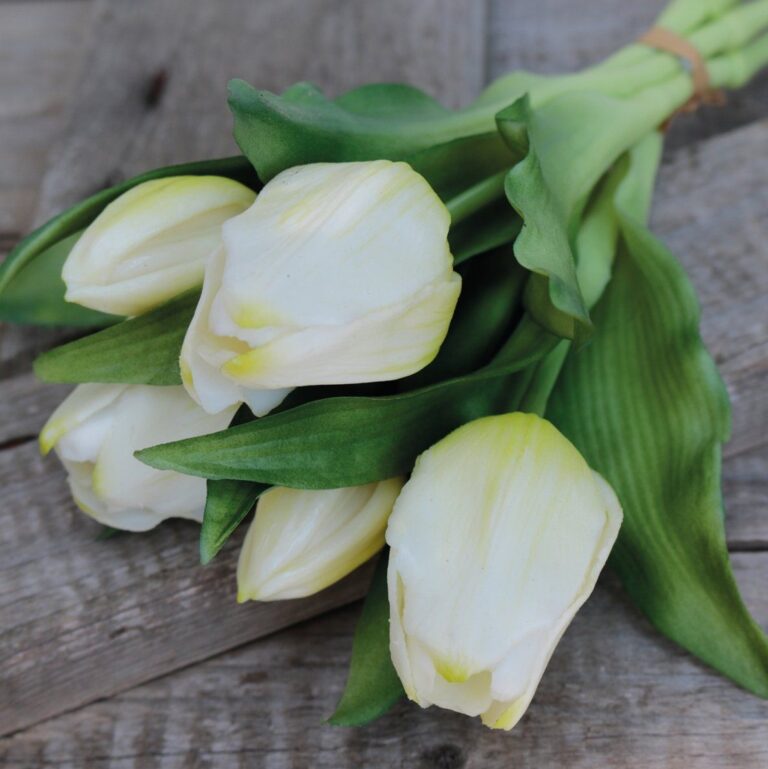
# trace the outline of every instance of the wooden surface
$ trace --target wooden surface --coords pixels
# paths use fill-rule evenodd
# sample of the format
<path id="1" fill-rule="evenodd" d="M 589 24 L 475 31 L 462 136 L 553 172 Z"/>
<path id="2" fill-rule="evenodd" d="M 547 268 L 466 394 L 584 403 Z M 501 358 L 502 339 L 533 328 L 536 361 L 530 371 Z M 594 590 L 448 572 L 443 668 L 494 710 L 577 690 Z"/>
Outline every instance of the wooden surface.
<path id="1" fill-rule="evenodd" d="M 606 577 L 559 647 L 530 711 L 513 734 L 492 733 L 467 718 L 403 705 L 364 731 L 323 726 L 342 688 L 357 607 L 342 609 L 244 646 L 261 635 L 355 597 L 365 577 L 355 578 L 317 601 L 262 607 L 234 604 L 234 566 L 239 538 L 207 569 L 197 567 L 195 526 L 176 522 L 145 535 L 94 542 L 95 526 L 72 508 L 56 461 L 38 457 L 33 437 L 66 388 L 39 385 L 30 374 L 31 359 L 63 333 L 0 327 L 0 733 L 0 766 L 5 767 L 426 767 L 762 767 L 768 765 L 768 705 L 736 688 L 657 635 L 630 605 L 613 579 Z M 449 104 L 466 103 L 485 80 L 516 66 L 545 72 L 582 66 L 642 32 L 662 3 L 619 0 L 295 0 L 151 1 L 35 0 L 0 3 L 0 250 L 9 247 L 29 226 L 98 187 L 153 165 L 227 153 L 232 147 L 222 87 L 235 74 L 274 90 L 307 78 L 334 93 L 366 80 L 407 80 L 427 89 Z M 734 402 L 734 433 L 724 466 L 729 540 L 739 581 L 758 620 L 768 624 L 768 392 L 768 78 L 762 77 L 731 101 L 733 110 L 704 112 L 675 124 L 657 198 L 654 226 L 681 257 L 703 299 L 703 332 L 724 374 Z"/>

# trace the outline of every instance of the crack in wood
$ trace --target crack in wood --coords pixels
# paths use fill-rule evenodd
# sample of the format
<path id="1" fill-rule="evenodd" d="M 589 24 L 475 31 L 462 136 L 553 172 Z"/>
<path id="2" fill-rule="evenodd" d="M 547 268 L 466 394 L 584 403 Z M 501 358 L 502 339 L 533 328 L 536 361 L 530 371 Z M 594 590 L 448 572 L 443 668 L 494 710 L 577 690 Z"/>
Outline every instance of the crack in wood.
<path id="1" fill-rule="evenodd" d="M 38 435 L 22 435 L 17 437 L 11 438 L 4 441 L 0 442 L 0 452 L 10 450 L 18 447 L 30 442 L 37 440 Z"/>

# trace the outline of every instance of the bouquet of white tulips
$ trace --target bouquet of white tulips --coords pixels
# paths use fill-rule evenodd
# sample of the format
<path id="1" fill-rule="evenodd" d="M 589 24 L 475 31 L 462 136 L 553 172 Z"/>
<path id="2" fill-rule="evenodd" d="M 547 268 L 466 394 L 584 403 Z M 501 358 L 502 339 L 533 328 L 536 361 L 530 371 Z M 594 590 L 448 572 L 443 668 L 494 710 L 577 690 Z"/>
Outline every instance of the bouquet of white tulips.
<path id="1" fill-rule="evenodd" d="M 517 71 L 496 81 L 467 109 L 452 112 L 407 85 L 369 85 L 330 100 L 311 84 L 299 83 L 279 96 L 233 80 L 228 95 L 242 156 L 159 169 L 98 193 L 58 216 L 22 241 L 0 268 L 0 318 L 15 322 L 102 328 L 40 356 L 34 369 L 42 380 L 77 384 L 41 432 L 42 450 L 55 450 L 67 470 L 73 498 L 86 514 L 116 529 L 146 530 L 173 516 L 201 522 L 200 552 L 206 564 L 255 507 L 237 568 L 238 601 L 290 599 L 321 591 L 382 551 L 356 635 L 347 686 L 332 723 L 362 724 L 383 713 L 401 697 L 481 717 L 491 727 L 510 729 L 523 715 L 558 641 L 609 560 L 632 598 L 659 630 L 747 689 L 768 698 L 768 640 L 743 605 L 730 568 L 724 537 L 719 450 L 730 429 L 727 391 L 699 337 L 697 298 L 676 259 L 649 231 L 647 221 L 666 121 L 714 89 L 739 87 L 768 61 L 768 0 L 674 0 L 660 18 L 655 34 L 583 72 L 552 78 Z"/>

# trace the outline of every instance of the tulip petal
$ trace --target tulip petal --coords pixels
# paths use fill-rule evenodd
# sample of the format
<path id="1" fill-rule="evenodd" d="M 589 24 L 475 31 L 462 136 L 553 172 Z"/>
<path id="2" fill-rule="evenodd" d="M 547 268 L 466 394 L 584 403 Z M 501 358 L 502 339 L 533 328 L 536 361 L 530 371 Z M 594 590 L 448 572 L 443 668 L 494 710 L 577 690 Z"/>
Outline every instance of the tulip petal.
<path id="1" fill-rule="evenodd" d="M 201 283 L 207 258 L 221 242 L 221 224 L 249 207 L 255 198 L 254 191 L 231 179 L 215 176 L 173 176 L 144 182 L 134 187 L 107 205 L 79 238 L 64 263 L 62 277 L 67 287 L 65 300 L 106 312 L 129 316 L 142 314 Z"/>
<path id="2" fill-rule="evenodd" d="M 238 337 L 240 330 L 278 324 L 302 327 L 349 323 L 372 310 L 410 300 L 416 286 L 425 286 L 450 274 L 452 262 L 446 239 L 450 222 L 447 210 L 425 180 L 404 163 L 376 161 L 367 163 L 315 164 L 285 171 L 268 184 L 250 210 L 228 222 L 222 230 L 227 256 L 221 287 L 229 314 L 237 326 L 232 335 Z"/>
<path id="3" fill-rule="evenodd" d="M 435 358 L 446 334 L 461 288 L 461 280 L 455 273 L 449 281 L 432 284 L 421 291 L 406 304 L 389 307 L 339 328 L 334 326 L 318 326 L 287 334 L 232 359 L 223 366 L 223 372 L 233 380 L 248 385 L 277 388 L 294 386 L 372 382 L 398 379 L 419 371 Z"/>
<path id="4" fill-rule="evenodd" d="M 402 484 L 398 478 L 378 483 L 349 488 L 308 491 L 277 487 L 264 492 L 259 499 L 255 518 L 246 536 L 238 565 L 238 600 L 275 600 L 302 597 L 316 593 L 350 573 L 383 547 L 386 523 Z"/>
<path id="5" fill-rule="evenodd" d="M 85 384 L 74 389 L 70 394 L 56 409 L 46 423 L 41 432 L 39 441 L 42 453 L 45 455 L 71 431 L 81 426 L 99 412 L 111 404 L 121 395 L 125 388 L 120 386 L 97 384 Z"/>
<path id="6" fill-rule="evenodd" d="M 258 416 L 275 407 L 291 388 L 305 385 L 358 383 L 402 378 L 419 370 L 434 359 L 446 335 L 461 288 L 461 277 L 453 271 L 447 237 L 450 215 L 426 181 L 403 162 L 376 161 L 365 163 L 318 164 L 290 169 L 271 180 L 248 211 L 226 223 L 223 229 L 224 248 L 212 256 L 206 273 L 202 298 L 182 349 L 182 377 L 191 395 L 210 412 L 236 401 L 247 402 Z"/>
<path id="7" fill-rule="evenodd" d="M 197 407 L 181 387 L 158 387 L 88 384 L 79 386 L 54 413 L 41 434 L 41 444 L 44 450 L 55 448 L 69 474 L 68 480 L 75 500 L 84 511 L 104 524 L 128 530 L 147 530 L 169 516 L 201 520 L 205 501 L 205 484 L 203 480 L 172 472 L 151 470 L 133 456 L 135 451 L 169 437 L 190 437 L 222 429 L 229 423 L 234 413 L 234 407 L 212 416 Z"/>
<path id="8" fill-rule="evenodd" d="M 394 663 L 409 696 L 423 706 L 434 704 L 483 718 L 487 724 L 510 729 L 528 705 L 551 654 L 574 614 L 591 592 L 621 523 L 621 509 L 610 487 L 588 467 L 579 453 L 550 423 L 533 415 L 519 413 L 477 420 L 462 427 L 421 455 L 395 506 L 386 535 L 390 547 L 389 588 L 391 612 L 391 649 Z"/>
<path id="9" fill-rule="evenodd" d="M 206 411 L 213 414 L 245 401 L 256 416 L 262 416 L 278 406 L 289 393 L 290 389 L 269 390 L 242 387 L 220 372 L 220 367 L 236 356 L 247 351 L 247 345 L 233 338 L 216 337 L 209 329 L 209 319 L 211 308 L 224 267 L 224 251 L 220 248 L 211 257 L 206 269 L 206 275 L 201 296 L 185 336 L 180 355 L 180 365 L 182 381 L 189 395 Z"/>

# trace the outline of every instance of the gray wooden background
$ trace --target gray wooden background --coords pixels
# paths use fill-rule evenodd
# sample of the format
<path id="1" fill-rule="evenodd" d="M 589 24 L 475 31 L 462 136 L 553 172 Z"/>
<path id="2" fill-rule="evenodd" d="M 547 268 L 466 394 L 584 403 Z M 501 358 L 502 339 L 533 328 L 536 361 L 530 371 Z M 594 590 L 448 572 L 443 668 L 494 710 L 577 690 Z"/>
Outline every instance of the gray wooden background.
<path id="1" fill-rule="evenodd" d="M 33 357 L 67 333 L 0 326 L 0 735 L 0 766 L 116 769 L 198 767 L 412 767 L 424 769 L 586 767 L 768 767 L 768 704 L 738 689 L 656 634 L 608 574 L 557 650 L 528 715 L 512 733 L 495 733 L 464 717 L 403 704 L 367 730 L 336 729 L 323 725 L 342 689 L 358 606 L 346 606 L 364 590 L 364 573 L 312 600 L 264 606 L 234 604 L 234 566 L 242 531 L 210 567 L 198 567 L 195 526 L 174 522 L 148 534 L 95 542 L 97 527 L 73 509 L 56 460 L 39 458 L 34 435 L 67 389 L 37 384 L 30 373 Z M 658 0 L 308 0 L 0 0 L 0 257 L 34 224 L 98 188 L 155 165 L 234 152 L 224 94 L 226 79 L 237 75 L 265 88 L 280 89 L 299 79 L 312 80 L 334 93 L 369 80 L 404 80 L 426 89 L 451 106 L 467 103 L 489 79 L 513 67 L 556 72 L 586 65 L 642 33 L 662 3 Z M 655 228 L 679 254 L 701 294 L 704 334 L 724 373 L 733 399 L 735 426 L 724 467 L 729 542 L 738 579 L 758 621 L 768 624 L 768 79 L 765 75 L 721 109 L 681 118 L 672 129 L 657 198 Z"/>

